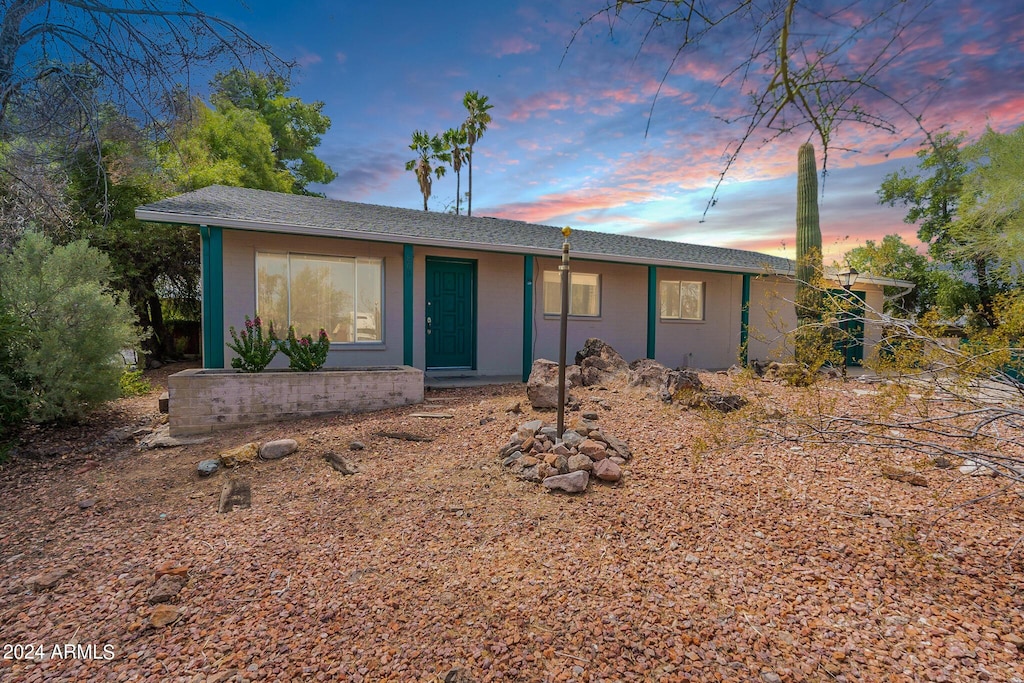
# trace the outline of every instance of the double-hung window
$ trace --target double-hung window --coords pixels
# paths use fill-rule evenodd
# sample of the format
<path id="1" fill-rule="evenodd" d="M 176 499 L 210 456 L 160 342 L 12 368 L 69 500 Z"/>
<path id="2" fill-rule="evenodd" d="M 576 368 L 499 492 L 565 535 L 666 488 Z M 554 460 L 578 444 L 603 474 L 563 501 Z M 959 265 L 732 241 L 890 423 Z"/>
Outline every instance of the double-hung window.
<path id="1" fill-rule="evenodd" d="M 600 313 L 600 276 L 596 274 L 575 272 L 570 272 L 569 316 L 598 317 Z M 544 271 L 543 280 L 544 315 L 559 315 L 561 311 L 561 273 L 557 271 Z"/>
<path id="2" fill-rule="evenodd" d="M 690 281 L 661 280 L 660 285 L 660 316 L 662 320 L 675 320 L 702 321 L 704 317 L 704 298 L 705 288 L 703 282 Z"/>
<path id="3" fill-rule="evenodd" d="M 317 335 L 320 329 L 324 329 L 332 342 L 382 342 L 382 300 L 383 260 L 378 258 L 344 257 L 290 253 L 256 252 L 257 312 L 265 323 L 273 323 L 279 337 L 284 337 L 289 325 L 294 326 L 296 335 Z"/>

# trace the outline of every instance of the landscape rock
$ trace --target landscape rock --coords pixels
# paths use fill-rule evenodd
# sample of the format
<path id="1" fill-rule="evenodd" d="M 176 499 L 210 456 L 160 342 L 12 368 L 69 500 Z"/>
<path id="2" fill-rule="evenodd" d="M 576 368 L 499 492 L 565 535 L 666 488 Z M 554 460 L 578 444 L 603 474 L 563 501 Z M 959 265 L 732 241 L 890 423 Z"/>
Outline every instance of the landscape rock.
<path id="1" fill-rule="evenodd" d="M 169 425 L 164 424 L 153 431 L 142 439 L 139 444 L 139 448 L 143 450 L 162 448 L 168 448 L 199 444 L 209 440 L 209 437 L 202 437 L 198 436 L 190 437 L 171 437 Z"/>
<path id="2" fill-rule="evenodd" d="M 517 450 L 512 453 L 503 460 L 502 463 L 503 466 L 507 467 L 511 465 L 516 461 L 522 458 L 523 456 L 522 452 Z"/>
<path id="3" fill-rule="evenodd" d="M 701 402 L 703 406 L 717 410 L 724 413 L 735 411 L 747 405 L 747 400 L 738 395 L 730 394 L 726 394 L 716 391 L 709 391 L 702 396 Z"/>
<path id="4" fill-rule="evenodd" d="M 365 444 L 360 441 L 353 441 L 348 446 L 349 450 L 356 451 L 365 450 Z"/>
<path id="5" fill-rule="evenodd" d="M 548 477 L 543 479 L 543 485 L 550 490 L 559 490 L 568 493 L 580 493 L 586 490 L 589 480 L 589 473 L 583 470 L 579 470 L 566 474 L 562 474 Z"/>
<path id="6" fill-rule="evenodd" d="M 524 440 L 534 436 L 543 426 L 543 421 L 538 419 L 533 420 L 521 424 L 517 431 L 518 435 L 524 439 Z"/>
<path id="7" fill-rule="evenodd" d="M 256 443 L 247 443 L 243 445 L 220 453 L 220 459 L 221 465 L 227 468 L 232 468 L 247 463 L 255 461 L 259 454 L 259 445 Z"/>
<path id="8" fill-rule="evenodd" d="M 183 577 L 169 574 L 165 574 L 160 577 L 150 589 L 148 596 L 148 601 L 152 604 L 169 602 L 175 598 L 187 580 Z"/>
<path id="9" fill-rule="evenodd" d="M 696 371 L 689 369 L 678 369 L 667 372 L 663 385 L 659 390 L 659 398 L 665 402 L 670 402 L 689 399 L 693 395 L 704 391 L 704 386 Z"/>
<path id="10" fill-rule="evenodd" d="M 628 384 L 632 387 L 643 387 L 658 390 L 665 385 L 670 369 L 653 359 L 645 358 L 629 363 Z"/>
<path id="11" fill-rule="evenodd" d="M 615 451 L 618 455 L 620 457 L 628 461 L 632 456 L 631 450 L 625 441 L 614 436 L 609 435 L 605 435 L 605 441 L 608 445 L 608 447 Z"/>
<path id="12" fill-rule="evenodd" d="M 589 457 L 581 454 L 575 454 L 567 458 L 567 467 L 569 472 L 582 471 L 591 471 L 594 463 Z"/>
<path id="13" fill-rule="evenodd" d="M 55 587 L 61 581 L 72 573 L 68 569 L 62 568 L 56 568 L 35 575 L 31 577 L 26 581 L 26 585 L 33 591 L 47 590 Z"/>
<path id="14" fill-rule="evenodd" d="M 616 482 L 621 479 L 622 473 L 620 466 L 608 459 L 594 461 L 593 470 L 593 474 L 599 479 L 610 482 Z"/>
<path id="15" fill-rule="evenodd" d="M 327 464 L 340 473 L 344 475 L 352 475 L 359 472 L 359 467 L 343 456 L 333 453 L 329 453 L 324 456 Z"/>
<path id="16" fill-rule="evenodd" d="M 928 479 L 919 473 L 899 468 L 889 465 L 881 465 L 881 475 L 885 478 L 910 484 L 915 486 L 928 487 Z"/>
<path id="17" fill-rule="evenodd" d="M 566 430 L 563 432 L 562 439 L 563 443 L 569 448 L 573 448 L 579 445 L 584 439 L 582 435 L 573 430 Z"/>
<path id="18" fill-rule="evenodd" d="M 207 459 L 199 462 L 197 466 L 197 471 L 200 477 L 206 477 L 210 476 L 219 470 L 220 466 L 220 458 L 215 458 L 213 459 Z"/>
<path id="19" fill-rule="evenodd" d="M 545 359 L 536 359 L 533 364 L 527 383 L 527 396 L 534 409 L 556 409 L 558 405 L 558 363 Z M 581 386 L 581 376 L 579 366 L 566 366 L 566 393 L 571 388 Z"/>
<path id="20" fill-rule="evenodd" d="M 282 458 L 296 451 L 299 447 L 295 439 L 281 439 L 264 443 L 259 449 L 259 457 L 264 460 L 274 460 Z"/>
<path id="21" fill-rule="evenodd" d="M 182 614 L 182 610 L 175 606 L 163 603 L 155 606 L 150 616 L 150 623 L 153 627 L 162 628 L 171 624 L 178 620 Z"/>
<path id="22" fill-rule="evenodd" d="M 591 439 L 586 439 L 579 444 L 578 449 L 578 453 L 585 455 L 593 460 L 603 459 L 607 457 L 605 444 Z"/>
<path id="23" fill-rule="evenodd" d="M 588 338 L 584 344 L 583 348 L 576 353 L 575 360 L 580 369 L 583 386 L 592 386 L 605 384 L 627 373 L 629 369 L 629 365 L 615 349 L 602 340 L 595 338 Z"/>

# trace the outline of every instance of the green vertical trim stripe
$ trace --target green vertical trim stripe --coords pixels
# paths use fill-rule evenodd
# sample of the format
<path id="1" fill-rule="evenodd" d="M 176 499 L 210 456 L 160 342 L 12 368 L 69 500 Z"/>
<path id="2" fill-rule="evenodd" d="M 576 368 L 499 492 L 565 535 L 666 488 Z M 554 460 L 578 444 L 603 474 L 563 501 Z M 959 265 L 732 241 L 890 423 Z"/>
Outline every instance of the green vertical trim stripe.
<path id="1" fill-rule="evenodd" d="M 527 382 L 532 368 L 533 356 L 532 340 L 533 336 L 533 304 L 534 298 L 533 293 L 534 259 L 533 255 L 526 254 L 524 258 L 523 307 L 522 368 L 522 381 Z"/>
<path id="2" fill-rule="evenodd" d="M 202 303 L 203 349 L 203 364 L 205 368 L 224 368 L 224 303 L 223 250 L 223 236 L 221 227 L 200 226 L 201 244 L 201 281 Z"/>
<path id="3" fill-rule="evenodd" d="M 742 274 L 741 309 L 740 348 L 740 356 L 742 364 L 746 365 L 748 361 L 749 317 L 750 302 L 751 278 L 750 274 Z"/>
<path id="4" fill-rule="evenodd" d="M 656 356 L 656 341 L 657 317 L 658 313 L 657 306 L 657 266 L 648 266 L 648 308 L 647 331 L 647 358 L 654 359 Z"/>
<path id="5" fill-rule="evenodd" d="M 413 312 L 414 290 L 414 249 L 412 244 L 403 244 L 403 364 L 413 366 L 413 353 L 414 321 Z"/>

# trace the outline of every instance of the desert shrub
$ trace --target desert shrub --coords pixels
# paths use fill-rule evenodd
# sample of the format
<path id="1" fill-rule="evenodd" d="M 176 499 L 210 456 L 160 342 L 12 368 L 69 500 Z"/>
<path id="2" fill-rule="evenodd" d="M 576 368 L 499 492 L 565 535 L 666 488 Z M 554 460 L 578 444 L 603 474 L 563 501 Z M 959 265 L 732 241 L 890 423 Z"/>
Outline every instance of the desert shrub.
<path id="1" fill-rule="evenodd" d="M 139 345 L 140 335 L 134 324 L 134 314 L 126 302 L 118 299 L 109 287 L 111 272 L 108 257 L 83 240 L 55 247 L 49 239 L 37 233 L 30 232 L 25 234 L 12 253 L 0 257 L 0 313 L 9 323 L 3 384 L 13 406 L 21 406 L 22 416 L 35 422 L 78 419 L 96 405 L 119 396 L 119 379 L 125 369 L 120 350 Z M 6 419 L 18 417 L 15 409 Z"/>

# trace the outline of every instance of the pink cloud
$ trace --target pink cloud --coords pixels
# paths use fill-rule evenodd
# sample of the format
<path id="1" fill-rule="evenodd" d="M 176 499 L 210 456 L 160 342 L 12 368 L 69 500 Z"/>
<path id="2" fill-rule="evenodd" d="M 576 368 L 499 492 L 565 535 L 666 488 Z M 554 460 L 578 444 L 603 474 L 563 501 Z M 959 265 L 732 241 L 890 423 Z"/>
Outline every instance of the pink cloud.
<path id="1" fill-rule="evenodd" d="M 996 46 L 991 44 L 985 45 L 976 42 L 972 42 L 961 45 L 958 51 L 962 54 L 973 57 L 983 57 L 998 54 L 999 50 Z"/>
<path id="2" fill-rule="evenodd" d="M 339 51 L 335 53 L 335 59 L 339 64 L 343 64 L 348 60 L 347 55 L 343 52 Z"/>
<path id="3" fill-rule="evenodd" d="M 322 62 L 322 57 L 314 53 L 303 53 L 296 58 L 296 62 L 303 67 L 311 66 Z"/>
<path id="4" fill-rule="evenodd" d="M 520 36 L 514 36 L 497 41 L 493 46 L 493 50 L 492 54 L 496 57 L 500 58 L 505 56 L 531 53 L 539 50 L 539 46 L 531 42 Z"/>

